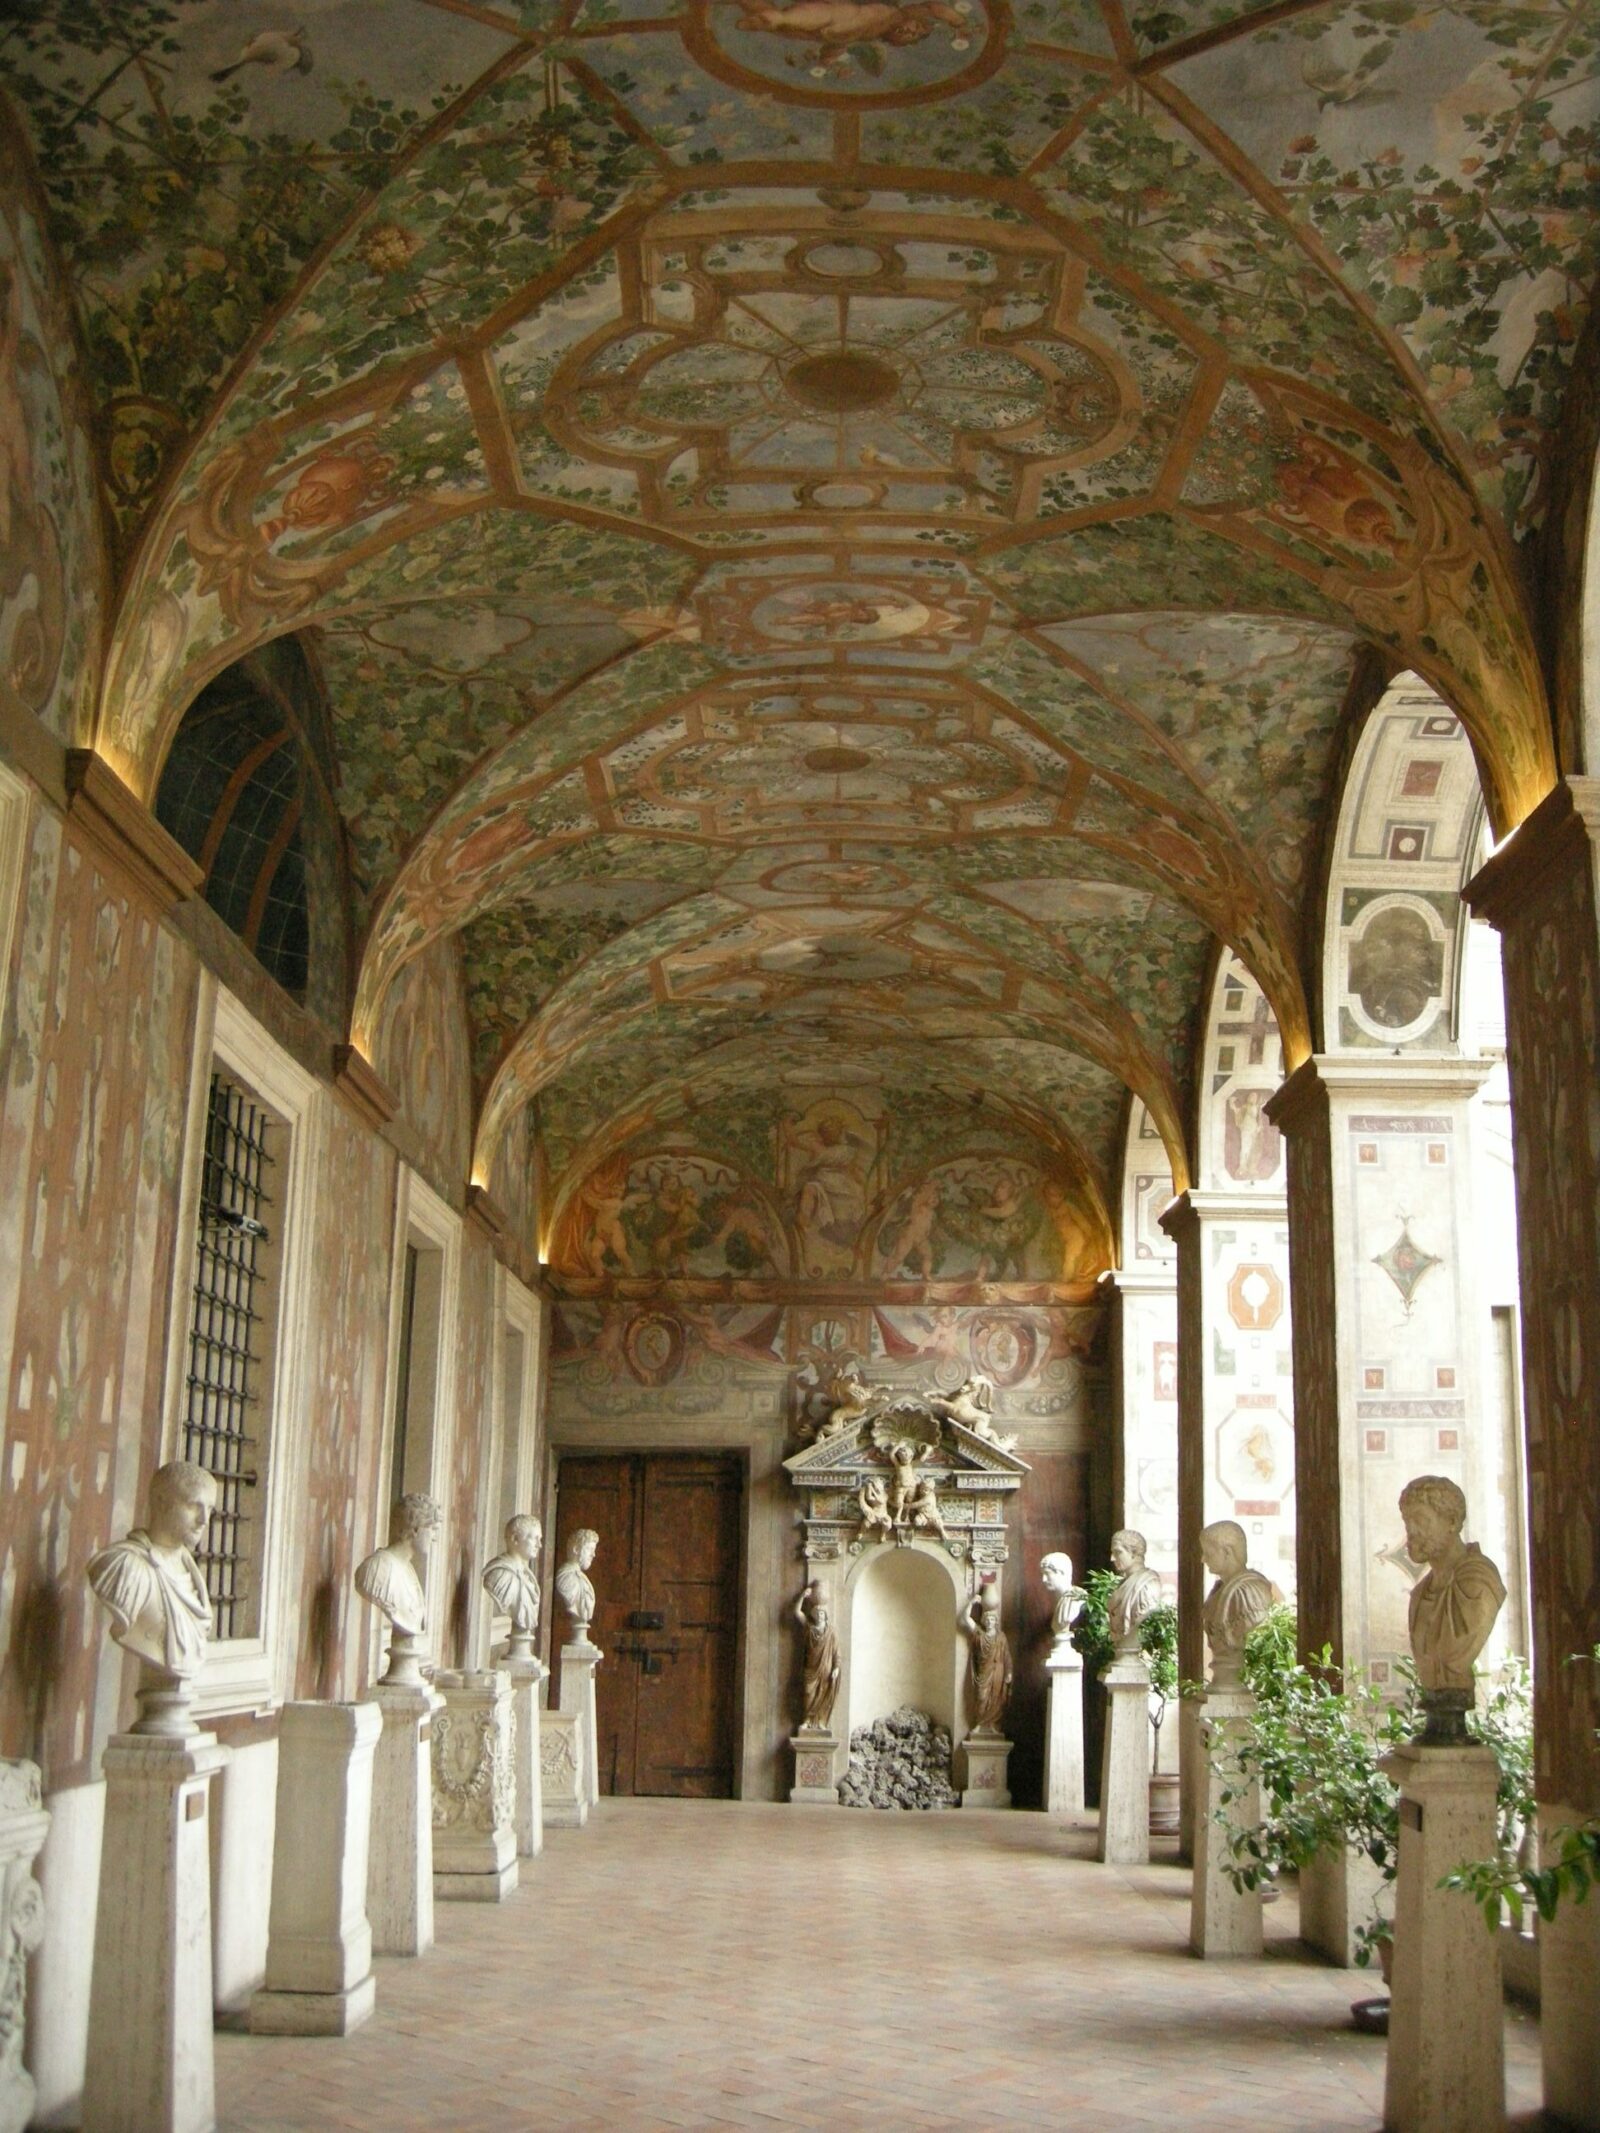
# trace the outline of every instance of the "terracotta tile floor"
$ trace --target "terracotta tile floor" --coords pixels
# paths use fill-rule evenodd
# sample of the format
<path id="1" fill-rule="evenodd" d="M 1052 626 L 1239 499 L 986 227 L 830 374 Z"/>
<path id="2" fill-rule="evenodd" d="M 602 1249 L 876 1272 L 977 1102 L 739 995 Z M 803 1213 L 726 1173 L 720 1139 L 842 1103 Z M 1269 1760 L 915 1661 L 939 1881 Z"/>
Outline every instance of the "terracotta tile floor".
<path id="1" fill-rule="evenodd" d="M 1349 2000 L 1377 1989 L 1363 1974 L 1332 1971 L 1299 1955 L 1289 1897 L 1269 1908 L 1269 1955 L 1253 1964 L 1202 1964 L 1187 1955 L 1188 1874 L 1171 1863 L 1122 1872 L 1092 1863 L 1092 1838 L 1029 1813 L 901 1816 L 752 1804 L 606 1800 L 585 1832 L 553 1832 L 517 1894 L 499 1908 L 441 1904 L 437 1947 L 423 1961 L 379 1960 L 376 2017 L 348 2041 L 217 2038 L 219 2119 L 226 2129 L 371 2128 L 375 2133 L 680 2128 L 1065 2129 L 1065 2133 L 1204 2127 L 1228 2133 L 1377 2128 L 1385 2047 L 1348 2029 Z M 1515 2125 L 1536 2125 L 1537 2028 L 1516 2016 L 1506 2027 L 1510 2101 Z"/>

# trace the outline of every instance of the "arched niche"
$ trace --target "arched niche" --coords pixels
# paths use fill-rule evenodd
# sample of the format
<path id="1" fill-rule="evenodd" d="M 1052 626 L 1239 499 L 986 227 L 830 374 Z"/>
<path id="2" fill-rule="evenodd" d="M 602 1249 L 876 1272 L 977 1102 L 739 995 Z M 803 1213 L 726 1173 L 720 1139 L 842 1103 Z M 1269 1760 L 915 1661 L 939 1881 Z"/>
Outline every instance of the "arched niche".
<path id="1" fill-rule="evenodd" d="M 930 1544 L 915 1541 L 900 1545 L 877 1545 L 855 1561 L 846 1580 L 848 1666 L 842 1683 L 849 1733 L 907 1703 L 926 1712 L 958 1742 L 966 1731 L 964 1684 L 967 1643 L 957 1620 L 967 1592 L 961 1569 L 947 1554 Z"/>

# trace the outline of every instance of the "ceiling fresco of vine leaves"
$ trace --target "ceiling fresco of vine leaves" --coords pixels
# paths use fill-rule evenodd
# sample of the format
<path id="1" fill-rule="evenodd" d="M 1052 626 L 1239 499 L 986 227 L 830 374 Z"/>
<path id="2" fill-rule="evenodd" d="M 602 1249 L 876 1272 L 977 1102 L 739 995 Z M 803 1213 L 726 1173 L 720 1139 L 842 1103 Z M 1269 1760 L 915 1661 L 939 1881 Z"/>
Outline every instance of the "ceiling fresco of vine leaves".
<path id="1" fill-rule="evenodd" d="M 981 1154 L 1077 1198 L 1079 1236 L 1101 1238 L 1128 1091 L 1149 1107 L 1182 1182 L 1198 994 L 1218 940 L 1239 953 L 1270 997 L 1292 1062 L 1310 1033 L 1298 943 L 1341 710 L 1363 645 L 1421 674 L 1461 715 L 1502 833 L 1549 789 L 1555 757 L 1518 549 L 1540 526 L 1563 392 L 1600 258 L 1600 22 L 1573 0 L 641 0 L 17 0 L 0 32 L 17 152 L 75 312 L 84 408 L 121 579 L 76 725 L 146 798 L 188 701 L 222 666 L 275 635 L 300 632 L 327 690 L 364 947 L 350 1036 L 370 1052 L 396 978 L 437 941 L 460 939 L 484 1176 L 529 1111 L 558 1208 L 599 1168 L 650 1161 L 649 1134 L 693 1130 L 693 1158 L 777 1192 L 761 1265 L 796 1269 L 808 1248 L 754 1149 L 812 1079 L 870 1071 L 884 1174 L 911 1179 L 910 1126 L 971 1085 L 985 1100 Z M 969 1201 L 923 1184 L 954 1266 L 990 1262 L 951 1228 Z M 0 592 L 47 583 L 45 531 Z M 1051 1259 L 1044 1215 L 1016 1265 Z M 11 523 L 42 526 L 39 480 Z"/>

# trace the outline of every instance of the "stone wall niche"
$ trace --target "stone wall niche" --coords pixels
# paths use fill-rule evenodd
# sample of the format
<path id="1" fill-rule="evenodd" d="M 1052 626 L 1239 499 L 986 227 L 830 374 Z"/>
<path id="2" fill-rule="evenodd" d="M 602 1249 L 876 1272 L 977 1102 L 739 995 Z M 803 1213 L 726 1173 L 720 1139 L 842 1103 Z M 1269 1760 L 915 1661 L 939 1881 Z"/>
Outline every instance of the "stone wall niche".
<path id="1" fill-rule="evenodd" d="M 847 1711 L 850 1732 L 907 1704 L 922 1710 L 957 1737 L 966 1646 L 956 1633 L 956 1612 L 963 1596 L 949 1566 L 924 1544 L 876 1550 L 855 1566 L 849 1579 L 848 1640 L 846 1659 Z"/>

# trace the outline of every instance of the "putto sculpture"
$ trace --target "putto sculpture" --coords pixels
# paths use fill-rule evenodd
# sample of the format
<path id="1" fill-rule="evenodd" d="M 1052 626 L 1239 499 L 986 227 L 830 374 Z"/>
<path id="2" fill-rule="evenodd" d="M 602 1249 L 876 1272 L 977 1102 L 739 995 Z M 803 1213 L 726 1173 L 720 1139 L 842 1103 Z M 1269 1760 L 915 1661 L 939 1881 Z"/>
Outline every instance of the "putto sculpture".
<path id="1" fill-rule="evenodd" d="M 505 1549 L 484 1567 L 481 1581 L 498 1611 L 508 1615 L 512 1629 L 505 1657 L 513 1662 L 534 1658 L 533 1642 L 538 1630 L 541 1600 L 537 1564 L 543 1538 L 542 1521 L 530 1514 L 517 1514 L 508 1521 L 504 1530 Z"/>
<path id="2" fill-rule="evenodd" d="M 190 1714 L 195 1680 L 202 1668 L 213 1623 L 211 1604 L 195 1554 L 217 1503 L 217 1482 L 210 1472 L 193 1461 L 179 1459 L 158 1467 L 150 1482 L 146 1523 L 90 1559 L 84 1575 L 97 1601 L 110 1612 L 112 1640 L 143 1661 L 138 1689 L 139 1716 L 132 1730 L 139 1734 L 181 1738 L 193 1731 Z"/>
<path id="3" fill-rule="evenodd" d="M 993 1583 L 986 1580 L 960 1613 L 959 1623 L 971 1646 L 971 1706 L 972 1730 L 979 1735 L 998 1736 L 1012 1687 L 1013 1665 L 1009 1644 L 1001 1628 L 999 1598 Z"/>
<path id="4" fill-rule="evenodd" d="M 1145 1618 L 1163 1602 L 1164 1594 L 1160 1575 L 1146 1567 L 1147 1541 L 1143 1534 L 1133 1529 L 1121 1529 L 1112 1536 L 1109 1553 L 1112 1567 L 1120 1578 L 1107 1603 L 1108 1631 L 1118 1658 L 1133 1657 L 1140 1652 L 1140 1628 Z"/>
<path id="5" fill-rule="evenodd" d="M 1072 1627 L 1087 1597 L 1086 1592 L 1075 1584 L 1071 1557 L 1064 1552 L 1054 1551 L 1045 1555 L 1040 1561 L 1040 1578 L 1045 1588 L 1053 1597 L 1051 1624 L 1052 1637 L 1057 1647 L 1066 1644 Z"/>
<path id="6" fill-rule="evenodd" d="M 877 1536 L 890 1541 L 894 1536 L 894 1527 L 889 1505 L 886 1484 L 881 1478 L 869 1477 L 859 1489 L 857 1499 L 860 1518 L 859 1539 L 865 1541 Z"/>
<path id="7" fill-rule="evenodd" d="M 575 1642 L 585 1644 L 591 1641 L 589 1632 L 596 1606 L 595 1588 L 586 1574 L 595 1557 L 599 1543 L 598 1533 L 592 1529 L 579 1528 L 569 1536 L 564 1560 L 554 1576 L 555 1589 L 570 1620 Z"/>
<path id="8" fill-rule="evenodd" d="M 1474 1664 L 1487 1643 L 1506 1595 L 1499 1569 L 1476 1545 L 1461 1538 L 1468 1507 L 1462 1489 L 1448 1477 L 1430 1475 L 1416 1478 L 1403 1489 L 1399 1501 L 1409 1557 L 1428 1568 L 1410 1592 L 1409 1635 L 1426 1718 L 1423 1739 L 1429 1745 L 1455 1744 L 1465 1740 L 1465 1716 L 1474 1699 Z"/>
<path id="9" fill-rule="evenodd" d="M 929 1532 L 942 1541 L 949 1539 L 938 1501 L 936 1484 L 931 1475 L 924 1475 L 917 1480 L 908 1501 L 906 1512 L 908 1526 L 914 1532 Z"/>
<path id="10" fill-rule="evenodd" d="M 804 1589 L 794 1610 L 805 1634 L 803 1704 L 801 1731 L 827 1732 L 839 1689 L 841 1669 L 838 1645 L 824 1591 L 819 1581 L 811 1581 Z"/>
<path id="11" fill-rule="evenodd" d="M 985 1440 L 1009 1451 L 1015 1448 L 1016 1436 L 1003 1436 L 995 1430 L 993 1419 L 994 1386 L 992 1381 L 980 1373 L 974 1373 L 964 1380 L 954 1394 L 931 1402 L 936 1412 L 966 1427 Z"/>
<path id="12" fill-rule="evenodd" d="M 1212 1657 L 1210 1686 L 1227 1689 L 1241 1687 L 1245 1643 L 1251 1631 L 1266 1617 L 1280 1596 L 1265 1575 L 1248 1567 L 1246 1535 L 1237 1521 L 1221 1520 L 1204 1527 L 1198 1539 L 1204 1564 L 1216 1581 L 1205 1601 L 1202 1620 Z"/>
<path id="13" fill-rule="evenodd" d="M 421 1669 L 427 1626 L 425 1577 L 427 1539 L 442 1519 L 438 1503 L 426 1492 L 404 1493 L 393 1505 L 388 1543 L 363 1560 L 354 1574 L 357 1592 L 389 1620 L 390 1628 L 388 1662 L 381 1681 L 392 1685 L 421 1686 L 423 1681 Z"/>

